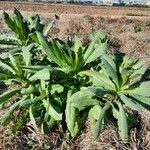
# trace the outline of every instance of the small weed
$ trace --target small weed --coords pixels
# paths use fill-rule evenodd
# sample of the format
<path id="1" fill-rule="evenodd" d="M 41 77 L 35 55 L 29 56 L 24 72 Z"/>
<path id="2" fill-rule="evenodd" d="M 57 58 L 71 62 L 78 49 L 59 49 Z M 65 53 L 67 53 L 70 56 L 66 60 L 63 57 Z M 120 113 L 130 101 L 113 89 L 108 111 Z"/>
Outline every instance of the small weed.
<path id="1" fill-rule="evenodd" d="M 145 22 L 145 26 L 149 26 L 150 28 L 150 20 Z"/>
<path id="2" fill-rule="evenodd" d="M 131 13 L 127 13 L 126 16 L 147 16 L 149 15 L 141 14 L 137 14 Z"/>
<path id="3" fill-rule="evenodd" d="M 135 26 L 134 29 L 135 34 L 136 33 L 141 32 L 143 31 L 142 27 L 138 26 Z"/>

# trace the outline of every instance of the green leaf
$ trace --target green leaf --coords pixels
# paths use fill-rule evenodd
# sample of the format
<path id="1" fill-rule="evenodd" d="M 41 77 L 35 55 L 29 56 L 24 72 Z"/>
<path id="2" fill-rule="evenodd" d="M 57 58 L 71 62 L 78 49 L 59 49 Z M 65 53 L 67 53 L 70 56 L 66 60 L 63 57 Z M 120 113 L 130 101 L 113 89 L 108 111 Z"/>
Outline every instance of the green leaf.
<path id="1" fill-rule="evenodd" d="M 4 45 L 8 46 L 9 49 L 9 46 L 20 46 L 21 43 L 20 42 L 17 38 L 11 35 L 6 35 L 8 34 L 4 35 L 0 35 L 0 45 Z"/>
<path id="2" fill-rule="evenodd" d="M 46 110 L 50 116 L 56 120 L 59 120 L 57 121 L 62 120 L 62 112 L 61 114 L 59 108 L 55 107 L 57 106 L 54 106 L 51 104 L 50 103 L 48 100 L 43 100 L 43 104 L 46 109 Z"/>
<path id="3" fill-rule="evenodd" d="M 102 121 L 105 115 L 107 110 L 110 108 L 111 104 L 110 103 L 106 103 L 104 107 L 102 109 L 97 121 L 94 126 L 93 128 L 93 132 L 94 138 L 97 138 L 99 136 L 101 129 L 102 125 Z"/>
<path id="4" fill-rule="evenodd" d="M 142 58 L 138 59 L 132 67 L 132 68 L 136 70 L 144 66 L 145 64 L 145 58 Z"/>
<path id="5" fill-rule="evenodd" d="M 28 27 L 31 33 L 32 32 L 36 31 L 43 32 L 44 25 L 40 23 L 40 18 L 38 14 L 37 14 L 34 16 L 29 17 L 27 21 L 28 23 Z"/>
<path id="6" fill-rule="evenodd" d="M 118 121 L 119 116 L 119 112 L 112 104 L 112 111 L 113 117 L 117 119 Z"/>
<path id="7" fill-rule="evenodd" d="M 126 106 L 132 109 L 133 110 L 135 110 L 140 111 L 142 108 L 142 106 L 141 106 L 136 102 L 130 98 L 126 97 L 124 94 L 120 93 L 118 94 L 120 98 Z"/>
<path id="8" fill-rule="evenodd" d="M 147 67 L 146 66 L 142 66 L 141 68 L 134 70 L 134 71 L 130 76 L 130 85 L 131 85 L 141 80 L 142 76 L 143 76 L 147 69 Z"/>
<path id="9" fill-rule="evenodd" d="M 78 124 L 76 120 L 76 115 L 77 109 L 75 107 L 71 106 L 70 100 L 68 97 L 67 102 L 67 103 L 65 111 L 66 120 L 67 126 L 68 129 L 71 134 L 72 137 L 74 138 L 77 134 L 79 132 L 79 128 Z"/>
<path id="10" fill-rule="evenodd" d="M 83 52 L 83 50 L 80 46 L 77 52 L 75 52 L 75 62 L 73 63 L 74 65 L 74 69 L 76 72 L 81 68 L 84 66 Z"/>
<path id="11" fill-rule="evenodd" d="M 88 87 L 87 89 L 94 93 L 95 95 L 101 98 L 105 95 L 107 94 L 111 94 L 112 92 L 113 91 L 109 90 L 99 87 Z"/>
<path id="12" fill-rule="evenodd" d="M 18 66 L 16 60 L 12 54 L 10 52 L 9 57 L 10 61 L 13 66 L 14 69 L 17 70 L 18 70 Z"/>
<path id="13" fill-rule="evenodd" d="M 0 104 L 1 104 L 8 101 L 10 98 L 19 93 L 20 93 L 21 89 L 22 88 L 16 88 L 18 89 L 10 90 L 0 95 Z"/>
<path id="14" fill-rule="evenodd" d="M 111 77 L 111 78 L 115 83 L 118 88 L 119 86 L 119 82 L 117 72 L 116 65 L 113 59 L 109 56 L 105 54 L 101 57 L 102 61 L 102 69 L 104 69 L 106 71 L 107 75 L 107 76 Z"/>
<path id="15" fill-rule="evenodd" d="M 0 58 L 0 67 L 1 67 L 5 70 L 7 70 L 13 73 L 14 75 L 15 73 L 15 72 L 12 66 L 7 62 L 3 59 Z"/>
<path id="16" fill-rule="evenodd" d="M 3 15 L 4 17 L 5 22 L 12 31 L 16 33 L 17 32 L 16 25 L 14 22 L 14 20 L 4 11 Z"/>
<path id="17" fill-rule="evenodd" d="M 13 73 L 7 72 L 3 72 L 1 73 L 0 71 L 0 80 L 4 80 L 13 79 L 17 79 L 18 77 L 18 76 L 11 74 Z"/>
<path id="18" fill-rule="evenodd" d="M 59 84 L 56 84 L 52 85 L 51 95 L 52 94 L 56 93 L 54 92 L 60 93 L 64 91 L 64 87 Z"/>
<path id="19" fill-rule="evenodd" d="M 22 88 L 21 93 L 22 94 L 35 94 L 35 95 L 40 92 L 38 90 L 36 87 L 37 86 L 32 85 L 28 85 L 30 86 L 26 88 Z"/>
<path id="20" fill-rule="evenodd" d="M 146 81 L 141 83 L 135 87 L 132 86 L 128 89 L 122 92 L 130 94 L 134 94 L 142 96 L 150 96 L 150 81 Z"/>
<path id="21" fill-rule="evenodd" d="M 34 31 L 34 33 L 30 33 L 29 36 L 33 42 L 37 43 L 35 44 L 40 44 L 39 40 L 38 39 L 37 35 Z"/>
<path id="22" fill-rule="evenodd" d="M 49 65 L 45 66 L 43 65 L 35 65 L 33 66 L 20 66 L 22 69 L 27 70 L 34 73 L 35 72 L 45 69 L 48 69 L 50 71 L 55 70 Z"/>
<path id="23" fill-rule="evenodd" d="M 31 59 L 31 52 L 30 52 L 34 46 L 34 44 L 31 44 L 25 47 L 23 47 L 22 52 L 23 58 L 26 65 L 27 67 L 30 63 Z"/>
<path id="24" fill-rule="evenodd" d="M 92 39 L 91 43 L 90 44 L 86 50 L 84 54 L 84 58 L 85 62 L 87 61 L 90 56 L 93 52 L 95 47 L 95 44 L 98 39 L 99 37 L 100 39 L 100 33 L 98 32 L 96 32 Z"/>
<path id="25" fill-rule="evenodd" d="M 59 64 L 59 60 L 58 60 L 56 55 L 53 51 L 52 46 L 48 41 L 45 36 L 44 37 L 41 33 L 37 32 L 36 32 L 38 39 L 43 49 L 43 50 L 47 55 L 49 59 L 54 61 L 55 63 Z"/>
<path id="26" fill-rule="evenodd" d="M 44 33 L 44 36 L 47 36 L 49 32 L 53 27 L 54 23 L 54 21 L 51 21 L 48 25 L 44 31 L 43 35 Z"/>
<path id="27" fill-rule="evenodd" d="M 42 98 L 41 97 L 37 97 L 30 99 L 32 98 L 27 97 L 26 100 L 22 101 L 19 105 L 21 107 L 28 108 L 32 105 L 42 100 Z"/>
<path id="28" fill-rule="evenodd" d="M 123 142 L 127 142 L 128 138 L 128 126 L 127 117 L 123 107 L 121 103 L 120 102 L 116 103 L 118 104 L 119 110 L 118 124 L 119 130 L 119 134 Z"/>
<path id="29" fill-rule="evenodd" d="M 5 59 L 9 57 L 9 54 L 10 52 L 2 52 L 4 53 L 0 54 L 0 58 L 2 59 Z M 23 49 L 21 48 L 16 48 L 11 50 L 11 55 L 12 53 L 12 55 L 16 53 L 21 51 Z"/>
<path id="30" fill-rule="evenodd" d="M 138 102 L 141 102 L 146 105 L 150 106 L 150 97 L 143 96 L 134 94 L 129 94 L 130 96 Z"/>
<path id="31" fill-rule="evenodd" d="M 71 106 L 75 107 L 79 109 L 79 111 L 83 110 L 88 107 L 90 106 L 99 104 L 99 101 L 93 98 L 94 96 L 94 94 L 89 91 L 85 90 L 80 90 L 82 91 L 79 91 L 75 93 L 70 97 L 69 98 L 71 105 Z"/>
<path id="32" fill-rule="evenodd" d="M 20 62 L 15 58 L 17 57 L 14 57 L 10 52 L 9 57 L 10 61 L 16 74 L 17 75 L 23 77 L 22 75 L 22 71 L 20 67 L 19 68 L 19 64 Z"/>
<path id="33" fill-rule="evenodd" d="M 89 116 L 90 120 L 94 123 L 99 119 L 100 114 L 102 110 L 102 107 L 100 105 L 96 105 L 92 107 L 89 112 Z"/>
<path id="34" fill-rule="evenodd" d="M 36 80 L 49 80 L 50 78 L 50 73 L 48 69 L 46 67 L 45 69 L 38 71 L 28 79 L 31 81 Z"/>
<path id="35" fill-rule="evenodd" d="M 90 109 L 89 113 L 89 117 L 91 129 L 93 134 L 95 133 L 93 132 L 95 124 L 99 118 L 100 114 L 101 114 L 102 108 L 100 105 L 96 105 Z"/>
<path id="36" fill-rule="evenodd" d="M 32 110 L 32 106 L 30 106 L 29 110 L 29 114 L 31 123 L 36 131 L 38 132 L 39 130 L 36 124 L 36 119 L 35 121 L 34 115 Z"/>
<path id="37" fill-rule="evenodd" d="M 94 50 L 91 55 L 90 55 L 86 61 L 86 65 L 88 63 L 90 63 L 94 61 L 101 56 L 106 53 L 107 47 L 107 43 L 105 42 L 103 43 L 101 43 L 97 44 Z"/>
<path id="38" fill-rule="evenodd" d="M 65 56 L 67 55 L 64 55 L 64 53 L 63 48 L 62 50 L 57 40 L 52 40 L 51 45 L 52 43 L 52 50 L 55 55 L 57 59 L 58 64 L 57 62 L 57 64 L 60 66 L 65 66 L 67 61 L 66 62 Z"/>
<path id="39" fill-rule="evenodd" d="M 93 78 L 93 82 L 96 83 L 96 86 L 103 87 L 107 89 L 108 89 L 116 91 L 115 85 L 114 85 L 108 77 L 101 73 L 91 70 L 86 70 L 88 71 L 84 71 L 80 72 L 80 76 L 81 75 L 83 74 Z"/>
<path id="40" fill-rule="evenodd" d="M 28 36 L 27 24 L 28 23 L 24 22 L 24 19 L 20 12 L 16 9 L 14 11 L 15 17 L 14 15 L 14 20 L 16 28 L 16 32 L 15 32 L 18 36 L 18 37 L 21 41 L 23 45 L 25 44 L 27 36 Z"/>
<path id="41" fill-rule="evenodd" d="M 82 45 L 80 40 L 76 35 L 74 41 L 74 46 L 73 50 L 76 54 L 78 52 L 80 47 L 82 48 Z"/>
<path id="42" fill-rule="evenodd" d="M 24 98 L 14 103 L 10 108 L 5 114 L 3 118 L 0 122 L 0 123 L 4 125 L 5 124 L 11 121 L 12 119 L 13 118 L 14 118 L 13 114 L 15 110 L 16 111 L 19 107 L 20 103 L 25 100 Z"/>

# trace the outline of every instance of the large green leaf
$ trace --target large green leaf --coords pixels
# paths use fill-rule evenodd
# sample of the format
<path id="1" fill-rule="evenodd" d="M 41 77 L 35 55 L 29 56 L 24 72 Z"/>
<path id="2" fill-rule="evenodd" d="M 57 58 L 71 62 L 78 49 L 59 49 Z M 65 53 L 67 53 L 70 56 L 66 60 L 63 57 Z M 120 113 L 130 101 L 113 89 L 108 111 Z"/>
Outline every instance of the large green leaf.
<path id="1" fill-rule="evenodd" d="M 69 90 L 67 95 L 67 99 L 65 113 L 65 118 L 67 126 L 68 129 L 71 134 L 72 137 L 74 138 L 77 134 L 79 131 L 79 126 L 77 120 L 78 122 L 77 115 L 78 111 L 77 108 L 76 108 L 72 106 L 71 105 L 71 100 L 70 98 L 73 93 L 74 93 L 73 90 Z"/>
<path id="2" fill-rule="evenodd" d="M 49 43 L 45 36 L 44 37 L 41 33 L 37 32 L 36 31 L 37 37 L 38 39 L 43 49 L 43 50 L 47 55 L 50 60 L 55 62 L 55 63 L 59 64 L 59 60 L 58 60 L 56 55 L 53 51 L 52 46 L 53 45 Z"/>
<path id="3" fill-rule="evenodd" d="M 4 125 L 5 124 L 10 122 L 8 121 L 11 121 L 14 117 L 14 113 L 13 115 L 14 112 L 22 107 L 26 107 L 27 105 L 27 100 L 28 102 L 28 106 L 30 106 L 31 105 L 31 101 L 33 100 L 28 101 L 28 96 L 23 97 L 21 100 L 20 100 L 14 103 L 4 115 L 1 121 L 0 122 L 0 123 Z M 30 102 L 30 105 L 29 104 Z"/>
<path id="4" fill-rule="evenodd" d="M 101 57 L 102 61 L 102 70 L 103 68 L 106 72 L 107 76 L 111 77 L 111 78 L 115 83 L 118 88 L 119 86 L 119 79 L 118 78 L 116 65 L 113 59 L 109 56 L 105 54 Z"/>
<path id="5" fill-rule="evenodd" d="M 75 52 L 75 62 L 73 63 L 75 67 L 74 66 L 75 71 L 77 71 L 84 66 L 83 52 L 83 50 L 80 46 L 77 52 Z"/>
<path id="6" fill-rule="evenodd" d="M 58 64 L 57 62 L 57 64 L 60 66 L 65 66 L 66 64 L 66 60 L 64 56 L 64 53 L 63 48 L 62 50 L 57 40 L 52 40 L 51 45 L 52 43 L 52 50 L 55 55 L 57 59 Z"/>
<path id="7" fill-rule="evenodd" d="M 54 70 L 50 65 L 44 66 L 46 65 L 34 65 L 32 66 L 20 66 L 22 69 L 27 70 L 34 73 L 41 70 L 46 69 L 48 69 L 50 71 Z"/>
<path id="8" fill-rule="evenodd" d="M 4 53 L 0 54 L 0 58 L 3 59 L 5 59 L 9 57 L 9 55 L 10 51 L 8 52 L 2 52 Z M 23 49 L 21 48 L 14 48 L 16 49 L 12 49 L 11 52 L 12 55 L 16 53 L 21 51 Z"/>
<path id="9" fill-rule="evenodd" d="M 53 105 L 47 100 L 43 100 L 43 104 L 46 109 L 46 110 L 51 117 L 58 121 L 61 120 L 62 120 L 62 113 L 60 113 L 60 111 L 58 107 Z"/>
<path id="10" fill-rule="evenodd" d="M 21 89 L 22 88 L 18 88 L 16 89 L 10 90 L 0 95 L 0 104 L 1 104 L 8 101 L 9 99 L 19 93 L 20 93 Z"/>
<path id="11" fill-rule="evenodd" d="M 111 94 L 114 93 L 110 90 L 105 89 L 101 87 L 88 87 L 87 89 L 94 93 L 95 95 L 101 98 L 105 95 L 107 94 Z"/>
<path id="12" fill-rule="evenodd" d="M 128 126 L 127 117 L 123 107 L 121 103 L 119 102 L 117 103 L 119 108 L 118 124 L 119 130 L 119 134 L 123 142 L 127 142 L 128 138 Z"/>
<path id="13" fill-rule="evenodd" d="M 7 72 L 0 72 L 0 80 L 4 80 L 13 79 L 18 79 L 20 78 L 16 75 L 11 74 L 13 73 Z"/>
<path id="14" fill-rule="evenodd" d="M 80 40 L 76 35 L 74 41 L 74 46 L 73 50 L 76 54 L 79 50 L 81 46 L 82 49 L 82 44 Z"/>
<path id="15" fill-rule="evenodd" d="M 0 48 L 3 44 L 4 45 L 8 46 L 9 49 L 10 46 L 14 46 L 12 47 L 16 46 L 20 46 L 21 44 L 19 40 L 15 37 L 11 35 L 0 35 L 0 46 L 1 44 Z"/>
<path id="16" fill-rule="evenodd" d="M 115 91 L 116 90 L 115 86 L 108 77 L 101 73 L 91 70 L 86 70 L 88 71 L 84 71 L 80 72 L 81 76 L 83 74 L 93 78 L 94 81 L 95 79 L 96 86 L 103 87 L 110 90 L 114 90 Z"/>
<path id="17" fill-rule="evenodd" d="M 32 81 L 35 80 L 39 80 L 37 79 L 42 80 L 49 80 L 50 78 L 50 73 L 48 69 L 46 68 L 44 69 L 43 69 L 39 71 L 38 71 L 28 79 Z"/>
<path id="18" fill-rule="evenodd" d="M 40 23 L 40 18 L 38 14 L 37 14 L 34 16 L 29 17 L 27 21 L 28 23 L 28 27 L 31 33 L 32 32 L 36 31 L 43 32 L 44 25 Z"/>
<path id="19" fill-rule="evenodd" d="M 65 114 L 67 126 L 68 129 L 71 134 L 72 137 L 74 138 L 77 134 L 79 131 L 79 129 L 78 124 L 76 120 L 76 116 L 77 108 L 76 108 L 72 106 L 71 105 L 70 99 L 68 97 L 67 102 L 66 109 L 65 110 Z"/>
<path id="20" fill-rule="evenodd" d="M 13 73 L 14 75 L 15 73 L 14 68 L 6 61 L 5 60 L 0 58 L 0 67 L 1 67 L 5 70 L 7 70 Z"/>
<path id="21" fill-rule="evenodd" d="M 96 44 L 96 46 L 94 50 L 90 56 L 88 58 L 85 63 L 88 64 L 86 63 L 90 63 L 94 61 L 102 55 L 106 53 L 107 47 L 107 43 L 105 42 L 103 43 Z"/>
<path id="22" fill-rule="evenodd" d="M 140 110 L 143 108 L 142 106 L 130 98 L 129 98 L 123 94 L 121 93 L 118 94 L 120 98 L 126 106 L 131 108 L 131 109 L 139 111 Z"/>
<path id="23" fill-rule="evenodd" d="M 25 41 L 26 43 L 26 39 L 28 35 L 27 23 L 25 22 L 23 17 L 20 12 L 16 9 L 14 11 L 15 17 L 14 15 L 14 20 L 17 32 L 16 32 L 18 36 L 19 39 L 21 40 L 22 44 L 26 44 Z"/>
<path id="24" fill-rule="evenodd" d="M 19 107 L 20 103 L 25 100 L 24 98 L 14 103 L 10 108 L 4 115 L 3 119 L 1 121 L 0 119 L 0 124 L 4 124 L 3 125 L 7 123 L 12 120 L 13 116 L 14 118 L 13 114 Z"/>
<path id="25" fill-rule="evenodd" d="M 13 19 L 4 11 L 3 15 L 4 17 L 5 22 L 12 31 L 16 33 L 17 31 L 17 29 Z"/>
<path id="26" fill-rule="evenodd" d="M 27 67 L 30 63 L 31 61 L 31 52 L 30 52 L 34 46 L 34 44 L 31 44 L 27 46 L 22 48 L 22 54 L 24 61 Z"/>
<path id="27" fill-rule="evenodd" d="M 69 97 L 71 105 L 72 106 L 78 108 L 80 111 L 83 110 L 88 107 L 94 105 L 99 104 L 99 101 L 93 98 L 94 96 L 94 94 L 89 91 L 85 90 L 80 90 L 82 91 L 79 91 L 75 93 L 70 97 Z"/>
<path id="28" fill-rule="evenodd" d="M 47 36 L 49 32 L 53 27 L 54 23 L 54 21 L 51 21 L 48 25 L 44 31 L 43 35 L 44 33 L 44 36 Z"/>
<path id="29" fill-rule="evenodd" d="M 132 68 L 136 70 L 144 66 L 145 64 L 145 58 L 140 58 L 134 63 L 136 64 L 132 65 Z"/>
<path id="30" fill-rule="evenodd" d="M 128 89 L 122 92 L 130 94 L 134 94 L 142 96 L 150 96 L 150 90 L 149 92 L 150 88 L 150 81 L 146 81 L 141 83 L 140 84 L 135 86 L 136 87 L 132 86 Z"/>
<path id="31" fill-rule="evenodd" d="M 91 128 L 93 135 L 94 133 L 93 132 L 95 124 L 99 118 L 100 114 L 101 114 L 102 108 L 100 105 L 96 105 L 90 109 L 89 113 L 88 117 L 89 116 Z"/>
<path id="32" fill-rule="evenodd" d="M 102 122 L 107 110 L 110 108 L 111 104 L 110 103 L 106 103 L 104 107 L 102 109 L 97 121 L 94 126 L 93 129 L 93 134 L 96 139 L 99 135 L 101 130 L 102 124 Z"/>
<path id="33" fill-rule="evenodd" d="M 143 96 L 134 94 L 129 94 L 132 98 L 138 102 L 142 102 L 140 103 L 150 106 L 150 97 Z"/>
<path id="34" fill-rule="evenodd" d="M 95 44 L 98 38 L 100 38 L 100 33 L 98 32 L 96 32 L 91 40 L 91 42 L 87 49 L 86 50 L 84 54 L 84 58 L 85 62 L 89 59 L 90 55 L 92 54 L 95 49 Z"/>
<path id="35" fill-rule="evenodd" d="M 9 55 L 9 59 L 16 73 L 18 70 L 18 65 L 16 60 L 14 56 L 10 53 Z"/>
<path id="36" fill-rule="evenodd" d="M 59 84 L 53 84 L 51 87 L 51 94 L 54 94 L 55 92 L 60 93 L 64 91 L 64 87 Z"/>
<path id="37" fill-rule="evenodd" d="M 36 123 L 36 120 L 33 113 L 32 106 L 30 106 L 29 110 L 29 114 L 31 123 L 36 131 L 38 132 L 39 131 L 38 127 Z"/>

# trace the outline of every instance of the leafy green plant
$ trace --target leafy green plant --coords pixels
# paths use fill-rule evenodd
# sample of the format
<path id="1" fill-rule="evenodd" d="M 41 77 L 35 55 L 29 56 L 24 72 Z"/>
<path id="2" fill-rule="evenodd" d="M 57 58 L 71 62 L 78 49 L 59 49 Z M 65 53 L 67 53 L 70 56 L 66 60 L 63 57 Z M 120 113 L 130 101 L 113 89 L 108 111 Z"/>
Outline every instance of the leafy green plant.
<path id="1" fill-rule="evenodd" d="M 20 12 L 16 9 L 15 10 L 13 15 L 10 15 L 5 12 L 3 14 L 5 22 L 9 28 L 14 34 L 1 34 L 0 37 L 0 48 L 5 48 L 10 49 L 14 48 L 19 48 L 23 46 L 25 46 L 31 43 L 33 43 L 32 39 L 34 35 L 33 35 L 35 32 L 36 31 L 43 33 L 46 36 L 53 25 L 53 21 L 49 24 L 47 28 L 46 29 L 43 23 L 42 25 L 39 15 L 32 16 L 26 19 L 24 18 Z M 18 49 L 16 49 L 17 52 Z"/>
<path id="2" fill-rule="evenodd" d="M 91 35 L 91 43 L 87 46 L 83 46 L 81 43 L 79 38 L 77 37 L 75 37 L 73 42 L 69 41 L 66 43 L 58 39 L 53 39 L 50 41 L 48 41 L 44 35 L 38 32 L 36 32 L 38 41 L 39 43 L 42 47 L 43 52 L 46 54 L 50 62 L 54 62 L 56 65 L 57 69 L 62 71 L 68 74 L 69 73 L 77 74 L 79 71 L 85 68 L 89 68 L 92 62 L 96 61 L 100 56 L 106 52 L 107 46 L 107 38 L 99 32 L 98 32 L 93 35 Z"/>
<path id="3" fill-rule="evenodd" d="M 0 108 L 2 109 L 10 105 L 8 110 L 0 121 L 1 124 L 6 124 L 13 120 L 17 110 L 20 114 L 12 129 L 15 131 L 19 129 L 30 122 L 36 132 L 47 132 L 52 128 L 57 126 L 74 138 L 81 132 L 85 122 L 89 118 L 93 135 L 97 138 L 101 130 L 102 124 L 106 122 L 111 118 L 115 119 L 118 125 L 120 138 L 124 141 L 128 141 L 129 124 L 134 124 L 133 120 L 126 110 L 129 108 L 138 111 L 144 108 L 149 108 L 150 104 L 150 93 L 149 95 L 150 81 L 144 81 L 147 68 L 144 64 L 144 58 L 133 61 L 128 57 L 123 57 L 120 55 L 112 55 L 106 54 L 107 46 L 107 38 L 102 34 L 98 32 L 91 35 L 91 42 L 84 46 L 76 36 L 72 41 L 65 42 L 59 39 L 55 39 L 47 38 L 43 32 L 43 25 L 41 24 L 38 16 L 31 18 L 31 20 L 25 20 L 19 12 L 15 9 L 15 17 L 11 18 L 8 14 L 4 13 L 5 19 L 12 30 L 16 35 L 15 40 L 0 40 L 5 45 L 14 45 L 20 48 L 19 50 L 13 49 L 6 53 L 0 54 L 0 81 L 4 81 L 5 83 L 10 89 L 0 95 Z"/>
<path id="4" fill-rule="evenodd" d="M 14 103 L 1 121 L 1 124 L 5 124 L 11 120 L 16 110 L 20 110 L 24 109 L 23 114 L 13 128 L 17 129 L 21 127 L 30 120 L 33 126 L 36 131 L 45 132 L 46 130 L 51 128 L 55 125 L 62 125 L 63 130 L 66 131 L 67 128 L 66 121 L 68 124 L 67 117 L 70 113 L 70 101 L 69 94 L 70 96 L 77 91 L 82 87 L 88 83 L 83 77 L 78 76 L 78 72 L 92 67 L 90 66 L 96 67 L 95 61 L 98 61 L 99 57 L 106 51 L 107 45 L 107 40 L 98 33 L 91 36 L 91 43 L 87 46 L 83 46 L 78 38 L 76 36 L 74 41 L 66 43 L 58 39 L 47 40 L 45 36 L 37 31 L 37 36 L 38 42 L 37 43 L 42 50 L 42 54 L 41 58 L 37 57 L 35 62 L 33 60 L 35 56 L 34 49 L 38 48 L 31 44 L 23 48 L 21 52 L 15 53 L 13 56 L 10 52 L 8 58 L 0 58 L 0 67 L 3 69 L 0 73 L 0 79 L 6 82 L 8 85 L 15 84 L 18 88 L 8 92 L 2 94 L 0 97 L 2 108 L 5 107 L 5 104 L 10 103 L 13 96 L 17 96 L 17 99 Z M 76 131 L 72 131 L 73 127 L 74 126 L 68 127 L 71 133 L 72 137 L 76 136 L 82 124 L 85 120 L 85 115 L 83 115 L 80 120 L 80 122 L 76 128 Z"/>
<path id="5" fill-rule="evenodd" d="M 138 26 L 135 26 L 134 29 L 135 34 L 136 33 L 141 32 L 143 31 L 142 27 Z"/>
<path id="6" fill-rule="evenodd" d="M 146 21 L 145 24 L 146 27 L 150 27 L 150 21 Z"/>
<path id="7" fill-rule="evenodd" d="M 142 14 L 130 13 L 125 14 L 128 16 L 146 16 L 148 15 Z"/>
<path id="8" fill-rule="evenodd" d="M 142 58 L 132 62 L 131 58 L 125 56 L 122 61 L 120 61 L 121 57 L 111 56 L 104 54 L 101 58 L 101 71 L 89 70 L 79 73 L 84 75 L 89 76 L 93 86 L 86 88 L 93 93 L 98 97 L 100 101 L 98 105 L 93 103 L 94 107 L 90 110 L 89 115 L 90 120 L 94 137 L 97 137 L 100 133 L 101 128 L 104 117 L 111 113 L 116 120 L 117 118 L 118 125 L 118 129 L 120 137 L 123 141 L 128 141 L 128 131 L 129 133 L 128 125 L 131 121 L 132 124 L 134 120 L 132 120 L 130 115 L 126 111 L 127 107 L 133 110 L 139 111 L 145 108 L 150 108 L 150 92 L 149 94 L 150 82 L 148 81 L 142 81 L 145 72 L 147 69 Z M 80 110 L 81 105 L 77 106 L 78 101 L 72 103 Z M 85 101 L 86 104 L 86 100 L 82 99 L 82 105 Z M 87 104 L 88 108 L 92 103 Z M 95 112 L 99 113 L 98 117 Z"/>

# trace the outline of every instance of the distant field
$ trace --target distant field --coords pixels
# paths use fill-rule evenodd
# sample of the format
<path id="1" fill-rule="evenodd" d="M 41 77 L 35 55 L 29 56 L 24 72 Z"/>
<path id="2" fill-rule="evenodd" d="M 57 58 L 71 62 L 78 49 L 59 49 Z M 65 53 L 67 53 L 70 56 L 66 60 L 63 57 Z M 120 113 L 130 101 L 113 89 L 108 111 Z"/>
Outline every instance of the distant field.
<path id="1" fill-rule="evenodd" d="M 0 34 L 10 34 L 10 31 L 4 21 L 2 17 L 2 13 L 5 9 L 10 15 L 15 7 L 20 10 L 24 17 L 28 17 L 35 14 L 39 14 L 42 21 L 46 25 L 53 20 L 54 24 L 52 29 L 47 36 L 54 38 L 58 38 L 65 41 L 72 38 L 76 35 L 80 38 L 83 44 L 89 43 L 89 34 L 95 31 L 100 31 L 107 36 L 109 45 L 108 50 L 110 53 L 114 53 L 119 52 L 130 55 L 134 58 L 145 57 L 147 65 L 150 65 L 150 8 L 108 7 L 110 6 L 86 6 L 80 5 L 58 4 L 36 3 L 20 3 L 0 2 Z M 133 147 L 138 150 L 150 150 L 150 130 L 149 126 L 150 118 L 150 111 L 145 111 L 138 113 L 134 111 L 133 113 L 136 118 L 138 118 L 138 123 L 137 128 L 133 128 L 131 132 L 130 139 L 130 143 L 127 143 L 127 145 L 123 145 L 117 140 L 117 136 L 116 132 L 117 130 L 112 122 L 106 127 L 104 126 L 101 134 L 101 138 L 97 140 L 93 140 L 90 135 L 87 125 L 85 123 L 85 131 L 71 144 L 66 142 L 66 137 L 64 138 L 61 134 L 62 131 L 57 130 L 53 130 L 51 134 L 46 135 L 36 134 L 31 131 L 24 129 L 18 132 L 17 132 L 16 136 L 9 139 L 8 137 L 10 136 L 6 131 L 11 126 L 0 126 L 0 150 L 25 150 L 23 149 L 29 150 L 28 146 L 39 144 L 43 146 L 42 141 L 46 142 L 50 145 L 57 147 L 61 146 L 60 150 L 97 150 L 95 149 L 104 150 L 122 150 L 133 149 Z M 0 86 L 0 94 L 5 90 L 4 87 Z M 0 118 L 3 114 L 6 110 L 0 110 Z M 34 149 L 41 150 L 44 148 L 38 147 L 39 148 L 34 147 Z M 4 52 L 0 48 L 0 53 Z M 71 146 L 66 149 L 67 145 Z M 57 150 L 57 148 L 51 148 Z M 32 137 L 33 139 L 33 144 L 32 141 Z"/>
<path id="2" fill-rule="evenodd" d="M 30 12 L 44 13 L 49 14 L 47 13 L 65 14 L 77 14 L 94 15 L 112 17 L 117 17 L 128 16 L 128 14 L 132 14 L 132 17 L 140 18 L 145 19 L 149 17 L 150 17 L 150 8 L 145 8 L 119 7 L 101 6 L 90 6 L 84 5 L 86 6 L 81 5 L 77 5 L 61 4 L 57 4 L 39 3 L 27 3 L 23 2 L 23 3 L 4 2 L 0 2 L 0 10 L 12 10 L 15 8 L 16 8 L 23 11 Z"/>

